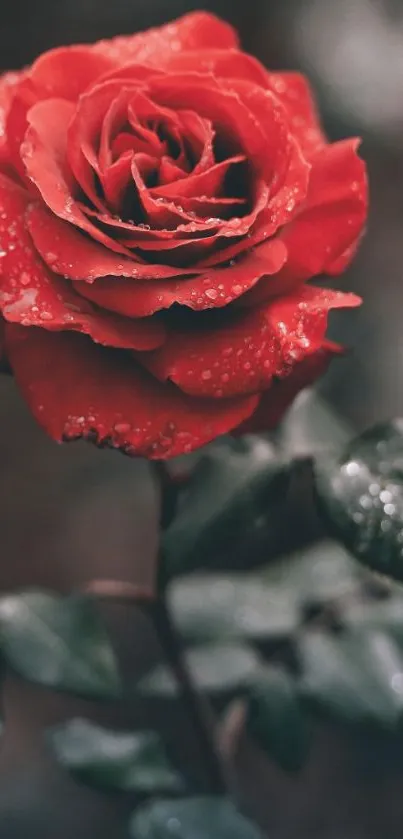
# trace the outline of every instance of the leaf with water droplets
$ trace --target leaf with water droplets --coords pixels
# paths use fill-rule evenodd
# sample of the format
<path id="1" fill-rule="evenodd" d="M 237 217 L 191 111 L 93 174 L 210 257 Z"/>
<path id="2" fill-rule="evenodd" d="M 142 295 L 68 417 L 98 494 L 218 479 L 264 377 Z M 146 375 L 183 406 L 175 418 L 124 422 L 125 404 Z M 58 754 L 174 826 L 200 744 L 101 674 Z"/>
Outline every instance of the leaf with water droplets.
<path id="1" fill-rule="evenodd" d="M 393 639 L 384 632 L 373 630 L 348 629 L 335 635 L 314 631 L 306 632 L 300 639 L 298 646 L 302 675 L 299 688 L 301 697 L 313 710 L 321 712 L 335 720 L 354 725 L 373 725 L 385 728 L 393 728 L 402 720 L 403 706 L 403 657 Z"/>
<path id="2" fill-rule="evenodd" d="M 48 731 L 48 740 L 59 763 L 78 780 L 87 784 L 111 790 L 130 790 L 140 794 L 179 792 L 183 787 L 183 783 L 177 773 L 170 765 L 159 737 L 155 732 L 142 731 L 134 733 L 106 730 L 87 720 L 77 718 L 62 724 Z"/>
<path id="3" fill-rule="evenodd" d="M 133 817 L 130 828 L 130 836 L 134 839 L 263 839 L 260 830 L 239 813 L 231 802 L 224 798 L 216 797 L 199 797 L 176 800 L 159 800 L 137 810 Z"/>
<path id="4" fill-rule="evenodd" d="M 298 771 L 304 764 L 308 755 L 311 738 L 311 727 L 301 706 L 296 687 L 296 680 L 282 668 L 266 666 L 249 690 L 248 702 L 247 727 L 248 732 L 264 751 L 286 771 Z"/>
<path id="5" fill-rule="evenodd" d="M 80 596 L 61 597 L 37 590 L 33 590 L 0 598 L 0 649 L 7 663 L 22 677 L 32 682 L 59 690 L 97 698 L 116 697 L 119 693 L 119 679 L 115 657 L 106 633 L 92 601 Z"/>
<path id="6" fill-rule="evenodd" d="M 164 536 L 163 549 L 166 574 L 172 576 L 207 566 L 221 550 L 226 550 L 253 529 L 274 501 L 284 498 L 288 486 L 289 472 L 283 463 L 279 461 L 272 446 L 261 437 L 246 437 L 241 440 L 224 439 L 212 445 L 197 464 L 188 484 L 179 512 Z"/>
<path id="7" fill-rule="evenodd" d="M 377 425 L 354 440 L 337 460 L 318 464 L 316 470 L 316 489 L 320 508 L 329 526 L 334 533 L 361 562 L 378 572 L 403 581 L 403 420 L 397 419 L 390 422 Z"/>

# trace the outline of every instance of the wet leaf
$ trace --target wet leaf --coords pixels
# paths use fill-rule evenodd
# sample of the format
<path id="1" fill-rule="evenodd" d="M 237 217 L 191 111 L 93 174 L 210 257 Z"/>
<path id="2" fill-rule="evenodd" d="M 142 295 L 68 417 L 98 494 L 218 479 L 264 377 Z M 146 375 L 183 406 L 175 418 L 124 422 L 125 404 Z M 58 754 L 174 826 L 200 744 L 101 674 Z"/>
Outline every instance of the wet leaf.
<path id="1" fill-rule="evenodd" d="M 378 572 L 403 581 L 403 420 L 398 419 L 374 427 L 353 441 L 337 460 L 319 464 L 316 470 L 316 487 L 320 508 L 331 530 L 361 562 Z"/>
<path id="2" fill-rule="evenodd" d="M 270 757 L 285 770 L 292 772 L 301 769 L 307 758 L 311 740 L 311 727 L 303 710 L 298 696 L 295 678 L 279 667 L 266 667 L 252 685 L 249 691 L 247 721 L 247 730 L 252 737 Z"/>
<path id="3" fill-rule="evenodd" d="M 160 800 L 140 809 L 134 814 L 130 829 L 130 836 L 134 839 L 264 839 L 259 829 L 238 812 L 230 801 L 217 797 L 200 797 L 169 801 Z"/>
<path id="4" fill-rule="evenodd" d="M 261 516 L 267 514 L 270 505 L 284 496 L 288 485 L 289 473 L 287 468 L 279 461 L 271 444 L 259 437 L 246 437 L 241 440 L 226 438 L 209 447 L 206 453 L 197 464 L 190 478 L 178 514 L 164 536 L 163 547 L 167 576 L 172 576 L 208 566 L 212 556 L 234 544 L 258 524 Z"/>
<path id="5" fill-rule="evenodd" d="M 57 761 L 78 780 L 87 784 L 111 790 L 134 791 L 139 794 L 166 793 L 177 792 L 184 788 L 180 777 L 170 765 L 159 737 L 156 733 L 145 731 L 133 733 L 106 730 L 84 719 L 74 719 L 49 731 L 48 738 Z"/>
<path id="6" fill-rule="evenodd" d="M 300 616 L 295 595 L 290 597 L 288 591 L 279 585 L 265 585 L 261 574 L 211 574 L 207 575 L 194 575 L 180 579 L 171 587 L 169 594 L 171 606 L 176 624 L 181 633 L 187 640 L 195 642 L 231 638 L 241 638 L 257 641 L 265 639 L 281 640 L 289 637 L 298 625 Z"/>
<path id="7" fill-rule="evenodd" d="M 95 605 L 91 600 L 78 596 L 62 597 L 37 590 L 33 590 L 0 598 L 0 646 L 6 661 L 19 675 L 28 680 L 44 686 L 85 696 L 105 698 L 117 696 L 119 692 L 119 678 L 114 654 L 105 630 L 97 614 Z"/>
<path id="8" fill-rule="evenodd" d="M 403 707 L 403 656 L 393 639 L 383 632 L 374 630 L 346 630 L 336 635 L 332 635 L 317 631 L 308 632 L 300 639 L 299 649 L 302 671 L 300 694 L 311 707 L 337 720 L 352 724 L 370 724 L 385 728 L 393 728 L 401 718 Z"/>
<path id="9" fill-rule="evenodd" d="M 245 690 L 260 667 L 260 659 L 253 649 L 246 645 L 227 642 L 220 644 L 200 646 L 188 649 L 186 653 L 187 662 L 193 679 L 200 690 L 213 695 Z M 179 693 L 178 686 L 170 669 L 165 665 L 161 664 L 141 680 L 138 687 L 143 694 L 175 698 Z"/>
<path id="10" fill-rule="evenodd" d="M 283 593 L 283 597 L 287 594 L 289 600 L 295 599 L 302 605 L 324 605 L 330 601 L 340 598 L 356 589 L 364 574 L 344 548 L 335 541 L 324 540 L 284 558 L 272 563 L 262 572 L 263 582 L 269 591 L 280 589 Z"/>
<path id="11" fill-rule="evenodd" d="M 343 619 L 344 623 L 351 628 L 361 629 L 362 631 L 371 630 L 378 630 L 387 634 L 393 639 L 403 654 L 403 597 L 398 590 L 389 597 L 379 600 L 357 600 L 351 603 L 345 605 Z"/>

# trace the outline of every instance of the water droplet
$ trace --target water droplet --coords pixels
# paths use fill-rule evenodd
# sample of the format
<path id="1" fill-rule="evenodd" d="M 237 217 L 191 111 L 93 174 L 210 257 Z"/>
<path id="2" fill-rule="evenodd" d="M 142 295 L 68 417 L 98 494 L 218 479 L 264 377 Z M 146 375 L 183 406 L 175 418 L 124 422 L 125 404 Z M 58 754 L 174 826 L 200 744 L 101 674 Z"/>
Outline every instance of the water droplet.
<path id="1" fill-rule="evenodd" d="M 212 378 L 212 371 L 207 369 L 203 371 L 202 370 L 201 376 L 202 380 L 206 381 Z"/>
<path id="2" fill-rule="evenodd" d="M 214 300 L 218 297 L 218 292 L 217 290 L 213 288 L 208 288 L 210 289 L 206 289 L 205 294 L 209 299 Z"/>

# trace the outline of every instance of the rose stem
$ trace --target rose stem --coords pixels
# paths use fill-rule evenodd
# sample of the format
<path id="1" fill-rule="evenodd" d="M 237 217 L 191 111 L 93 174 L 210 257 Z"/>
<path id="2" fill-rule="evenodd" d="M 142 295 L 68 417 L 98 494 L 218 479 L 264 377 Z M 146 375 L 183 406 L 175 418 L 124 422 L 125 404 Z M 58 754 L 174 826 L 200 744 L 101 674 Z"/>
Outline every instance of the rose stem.
<path id="1" fill-rule="evenodd" d="M 210 719 L 203 700 L 194 684 L 186 662 L 181 640 L 174 626 L 164 598 L 160 596 L 152 606 L 154 627 L 167 661 L 176 679 L 181 692 L 181 698 L 196 735 L 199 748 L 203 758 L 210 793 L 217 795 L 226 793 L 227 785 L 221 760 L 217 752 Z"/>
<path id="2" fill-rule="evenodd" d="M 166 598 L 166 587 L 168 580 L 165 569 L 163 554 L 161 550 L 159 559 L 157 575 L 157 598 L 154 603 L 150 604 L 156 633 L 167 661 L 175 677 L 181 693 L 182 703 L 193 726 L 205 767 L 210 792 L 214 794 L 226 794 L 227 785 L 224 767 L 216 746 L 212 721 L 208 706 L 194 682 L 186 661 L 182 640 L 175 627 Z M 160 527 L 162 531 L 168 527 L 174 517 L 177 501 L 177 488 L 171 478 L 165 462 L 156 460 L 153 464 L 160 488 L 161 500 Z"/>

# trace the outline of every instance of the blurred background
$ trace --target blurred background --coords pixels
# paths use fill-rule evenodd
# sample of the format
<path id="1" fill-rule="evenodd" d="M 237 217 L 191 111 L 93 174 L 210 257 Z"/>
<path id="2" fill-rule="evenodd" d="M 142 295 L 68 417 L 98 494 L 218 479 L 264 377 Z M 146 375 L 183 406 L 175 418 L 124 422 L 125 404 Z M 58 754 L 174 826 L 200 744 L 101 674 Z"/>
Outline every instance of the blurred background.
<path id="1" fill-rule="evenodd" d="M 403 413 L 403 137 L 403 2 L 396 0 L 206 0 L 202 5 L 184 0 L 62 0 L 1 0 L 0 65 L 3 69 L 19 68 L 50 46 L 128 33 L 158 24 L 196 8 L 207 8 L 228 19 L 239 29 L 245 49 L 258 56 L 270 68 L 300 69 L 308 75 L 317 95 L 328 134 L 335 139 L 348 134 L 363 136 L 362 153 L 369 165 L 372 202 L 367 236 L 355 263 L 338 283 L 364 296 L 362 310 L 344 313 L 332 322 L 333 335 L 351 348 L 347 357 L 333 367 L 319 389 L 339 413 L 358 430 L 376 420 Z M 69 590 L 90 577 L 107 574 L 129 579 L 133 555 L 140 560 L 145 578 L 155 551 L 156 496 L 146 467 L 85 446 L 60 448 L 45 439 L 29 417 L 10 380 L 0 380 L 0 528 L 1 538 L 0 589 L 5 590 L 34 584 Z M 292 781 L 246 755 L 244 769 L 255 805 L 274 839 L 374 839 L 381 834 L 387 839 L 401 838 L 403 767 L 389 753 L 376 772 L 369 756 L 376 745 L 367 742 L 358 760 L 356 747 L 333 731 L 322 731 L 309 770 Z M 94 709 L 58 698 L 8 679 L 5 706 L 9 723 L 0 757 L 0 839 L 53 839 L 123 837 L 126 802 L 106 799 L 75 786 L 53 767 L 40 744 L 39 725 L 76 713 L 94 714 Z M 140 644 L 127 615 L 111 618 L 128 657 Z M 138 709 L 123 707 L 103 712 L 102 720 L 117 719 L 122 723 L 139 723 Z"/>

